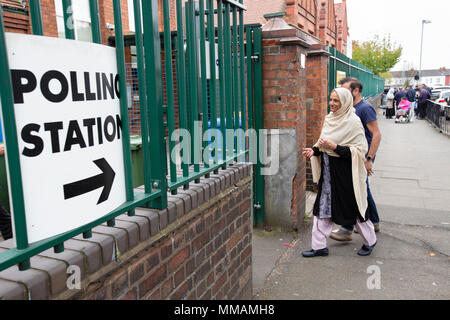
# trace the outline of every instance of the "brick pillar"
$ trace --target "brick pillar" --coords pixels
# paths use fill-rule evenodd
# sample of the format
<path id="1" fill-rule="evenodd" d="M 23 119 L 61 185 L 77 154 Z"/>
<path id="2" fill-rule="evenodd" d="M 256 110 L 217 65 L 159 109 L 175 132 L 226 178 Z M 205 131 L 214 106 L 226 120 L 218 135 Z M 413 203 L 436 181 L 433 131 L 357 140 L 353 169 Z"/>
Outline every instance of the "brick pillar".
<path id="1" fill-rule="evenodd" d="M 102 41 L 103 45 L 108 45 L 108 41 L 109 37 L 115 35 L 114 30 L 109 29 L 105 26 L 108 24 L 114 25 L 114 13 L 113 2 L 109 0 L 99 0 L 100 22 Z M 128 7 L 127 0 L 121 0 L 122 18 L 123 34 L 125 35 L 129 34 L 129 26 Z"/>
<path id="2" fill-rule="evenodd" d="M 269 130 L 269 136 L 278 135 L 280 148 L 271 152 L 279 152 L 279 171 L 275 175 L 265 176 L 265 224 L 278 227 L 287 230 L 297 230 L 303 221 L 305 209 L 306 164 L 302 154 L 302 149 L 305 145 L 306 139 L 306 117 L 305 98 L 306 76 L 302 60 L 304 61 L 308 44 L 302 40 L 302 31 L 289 25 L 280 18 L 273 18 L 263 28 L 263 90 L 264 128 Z M 279 129 L 279 135 L 272 130 Z"/>
<path id="3" fill-rule="evenodd" d="M 328 113 L 328 60 L 329 54 L 324 45 L 312 45 L 308 51 L 308 55 L 306 63 L 306 84 L 307 88 L 306 93 L 306 147 L 312 147 L 319 139 L 323 123 L 325 117 Z M 312 181 L 311 163 L 307 160 L 306 174 L 307 190 L 314 191 L 314 185 Z"/>
<path id="4" fill-rule="evenodd" d="M 44 29 L 44 35 L 47 36 L 54 37 L 58 37 L 58 33 L 56 17 L 54 0 L 42 0 L 41 3 L 42 20 Z M 31 17 L 30 19 L 30 26 L 31 24 Z M 31 27 L 30 30 L 32 30 Z"/>

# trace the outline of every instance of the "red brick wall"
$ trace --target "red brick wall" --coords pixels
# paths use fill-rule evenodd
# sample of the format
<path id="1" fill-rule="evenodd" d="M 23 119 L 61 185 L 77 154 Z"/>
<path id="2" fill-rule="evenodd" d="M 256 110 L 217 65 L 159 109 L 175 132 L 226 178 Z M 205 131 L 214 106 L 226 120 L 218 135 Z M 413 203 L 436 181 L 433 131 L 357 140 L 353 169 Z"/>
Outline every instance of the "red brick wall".
<path id="1" fill-rule="evenodd" d="M 317 35 L 323 44 L 333 47 L 336 47 L 337 32 L 334 5 L 334 0 L 319 0 L 318 3 L 318 30 Z"/>
<path id="2" fill-rule="evenodd" d="M 106 26 L 107 23 L 114 25 L 114 15 L 113 4 L 112 0 L 99 0 L 100 22 L 101 29 L 102 43 L 106 45 L 108 44 L 108 38 L 115 35 L 114 30 L 107 29 Z M 128 9 L 127 0 L 121 0 L 122 16 L 123 34 L 125 35 L 129 34 L 129 26 Z M 128 57 L 127 62 L 131 62 L 130 53 L 128 53 Z"/>
<path id="3" fill-rule="evenodd" d="M 302 30 L 311 35 L 316 36 L 317 22 L 317 9 L 315 0 L 286 0 L 286 16 L 285 20 L 289 23 L 298 27 Z"/>
<path id="4" fill-rule="evenodd" d="M 335 4 L 336 15 L 337 31 L 337 47 L 336 45 L 337 50 L 345 54 L 347 53 L 347 47 L 349 32 L 347 17 L 346 2 L 347 1 L 343 0 L 343 2 L 339 4 Z"/>
<path id="5" fill-rule="evenodd" d="M 58 37 L 58 33 L 54 0 L 41 0 L 41 8 L 44 31 L 44 36 Z M 101 29 L 102 41 L 106 46 L 108 43 L 108 37 L 114 36 L 114 31 L 106 28 L 106 23 L 114 24 L 113 4 L 112 0 L 99 0 L 100 21 Z M 6 31 L 25 33 L 32 33 L 31 22 L 30 15 L 26 16 L 16 14 L 12 14 L 5 12 L 4 14 Z M 125 35 L 129 33 L 129 24 L 127 0 L 121 0 L 123 32 Z M 26 23 L 28 25 L 28 29 L 24 28 Z M 25 9 L 29 10 L 29 3 Z M 25 18 L 27 21 L 25 24 Z"/>
<path id="6" fill-rule="evenodd" d="M 179 190 L 178 195 L 168 195 L 169 208 L 162 210 L 137 208 L 134 216 L 130 217 L 125 213 L 115 218 L 116 224 L 109 227 L 105 224 L 92 228 L 92 238 L 84 239 L 81 235 L 64 242 L 65 252 L 56 254 L 50 249 L 31 259 L 31 269 L 22 272 L 15 266 L 0 272 L 0 296 L 5 300 L 68 300 L 81 299 L 85 300 L 166 299 L 198 299 L 248 300 L 252 298 L 252 229 L 253 219 L 251 207 L 252 199 L 252 184 L 251 165 L 237 164 L 207 178 L 202 178 L 199 184 L 192 183 L 189 190 Z M 0 243 L 0 253 L 15 247 L 15 240 L 11 239 Z M 72 278 L 68 266 L 78 270 L 78 277 Z M 78 284 L 78 288 L 69 285 Z"/>
<path id="7" fill-rule="evenodd" d="M 301 58 L 301 54 L 306 54 L 305 49 L 297 44 L 284 44 L 280 41 L 286 37 L 296 36 L 297 29 L 293 29 L 289 30 L 267 32 L 263 32 L 263 95 L 264 129 L 295 129 L 297 132 L 297 158 L 298 160 L 296 174 L 292 187 L 292 204 L 291 208 L 292 218 L 292 229 L 297 229 L 300 225 L 304 213 L 306 163 L 302 155 L 302 149 L 305 145 L 306 141 L 306 121 L 305 98 L 306 78 L 305 69 L 302 69 L 300 64 Z"/>
<path id="8" fill-rule="evenodd" d="M 268 21 L 264 17 L 265 14 L 275 13 L 282 12 L 286 10 L 286 0 L 269 0 L 271 1 L 263 0 L 244 0 L 244 4 L 247 8 L 247 11 L 244 12 L 244 17 L 245 23 L 257 23 L 264 24 Z"/>
<path id="9" fill-rule="evenodd" d="M 43 24 L 44 31 L 44 35 L 47 36 L 54 37 L 58 37 L 58 32 L 56 18 L 55 7 L 54 0 L 41 0 L 41 8 Z M 31 24 L 31 20 L 30 18 L 30 22 Z"/>
<path id="10" fill-rule="evenodd" d="M 3 12 L 4 25 L 6 33 L 7 32 L 11 32 L 22 33 L 26 34 L 30 32 L 31 28 L 30 24 L 29 26 L 28 16 L 20 14 L 8 12 Z"/>
<path id="11" fill-rule="evenodd" d="M 260 23 L 263 25 L 268 21 L 263 17 L 266 14 L 281 12 L 285 11 L 286 13 L 284 20 L 290 24 L 299 28 L 305 32 L 320 39 L 322 43 L 336 48 L 345 54 L 349 32 L 347 20 L 346 2 L 345 0 L 340 4 L 334 4 L 334 0 L 276 0 L 272 1 L 262 0 L 248 0 L 243 2 L 249 9 L 245 14 L 246 23 Z"/>
<path id="12" fill-rule="evenodd" d="M 185 224 L 180 226 L 170 235 L 155 245 L 143 250 L 128 263 L 113 271 L 112 274 L 98 281 L 99 285 L 90 288 L 76 299 L 115 299 L 128 300 L 143 299 L 156 300 L 165 299 L 178 300 L 182 299 L 195 300 L 219 300 L 252 299 L 252 277 L 251 272 L 252 236 L 251 232 L 253 219 L 250 208 L 251 204 L 251 176 L 237 184 L 238 190 L 224 197 L 210 201 L 208 207 Z"/>
<path id="13" fill-rule="evenodd" d="M 311 147 L 317 142 L 320 137 L 322 127 L 324 119 L 328 112 L 328 56 L 321 45 L 310 47 L 306 64 L 306 96 L 307 100 L 306 117 L 306 146 Z M 312 174 L 309 160 L 307 162 L 306 178 L 308 190 L 313 190 L 314 186 L 312 182 Z"/>

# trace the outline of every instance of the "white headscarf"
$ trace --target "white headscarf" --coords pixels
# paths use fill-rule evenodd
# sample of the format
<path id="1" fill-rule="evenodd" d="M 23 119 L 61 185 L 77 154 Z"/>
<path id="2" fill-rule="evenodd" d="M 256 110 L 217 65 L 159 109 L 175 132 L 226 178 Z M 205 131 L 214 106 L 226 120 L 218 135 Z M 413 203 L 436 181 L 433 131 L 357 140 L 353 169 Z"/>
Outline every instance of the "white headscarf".
<path id="1" fill-rule="evenodd" d="M 395 97 L 395 89 L 393 88 L 391 88 L 388 93 L 387 95 L 387 99 L 389 100 L 393 100 Z"/>
<path id="2" fill-rule="evenodd" d="M 342 88 L 333 89 L 339 96 L 342 107 L 338 110 L 326 116 L 322 130 L 321 137 L 329 140 L 341 146 L 349 147 L 352 155 L 352 178 L 355 197 L 361 215 L 364 219 L 367 208 L 367 184 L 366 186 L 367 172 L 364 163 L 366 154 L 368 150 L 368 145 L 363 126 L 359 117 L 357 116 L 353 107 L 353 97 L 349 90 Z M 311 162 L 314 183 L 318 183 L 321 173 L 321 163 L 319 157 L 312 157 Z M 320 149 L 321 152 L 324 152 L 333 157 L 340 157 L 333 151 Z M 318 148 L 318 143 L 314 146 Z"/>

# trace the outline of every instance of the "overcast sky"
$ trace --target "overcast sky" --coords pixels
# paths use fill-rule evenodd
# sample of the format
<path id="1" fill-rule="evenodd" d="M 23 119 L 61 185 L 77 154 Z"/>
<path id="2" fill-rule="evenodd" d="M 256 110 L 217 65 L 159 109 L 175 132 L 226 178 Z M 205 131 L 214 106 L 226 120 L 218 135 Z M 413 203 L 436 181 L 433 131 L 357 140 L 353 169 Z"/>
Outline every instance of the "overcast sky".
<path id="1" fill-rule="evenodd" d="M 350 36 L 352 40 L 371 40 L 376 33 L 382 36 L 390 34 L 392 39 L 403 47 L 403 54 L 400 61 L 392 70 L 402 70 L 404 65 L 411 65 L 418 70 L 420 58 L 420 47 L 422 24 L 423 19 L 433 20 L 431 24 L 425 24 L 424 35 L 422 69 L 436 69 L 442 67 L 450 68 L 450 0 L 347 0 L 347 5 Z"/>

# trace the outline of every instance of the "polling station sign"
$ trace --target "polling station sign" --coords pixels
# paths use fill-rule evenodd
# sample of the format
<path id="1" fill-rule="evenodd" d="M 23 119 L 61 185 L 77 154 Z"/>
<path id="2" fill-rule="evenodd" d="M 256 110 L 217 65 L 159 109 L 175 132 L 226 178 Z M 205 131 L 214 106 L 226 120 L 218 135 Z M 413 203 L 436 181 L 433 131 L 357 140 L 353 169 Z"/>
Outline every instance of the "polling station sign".
<path id="1" fill-rule="evenodd" d="M 120 109 L 120 94 L 115 49 L 91 43 L 47 37 L 6 33 L 6 37 L 13 90 L 15 112 L 23 187 L 28 238 L 31 243 L 69 231 L 98 219 L 115 209 L 126 201 L 124 165 L 122 143 L 122 125 Z"/>

